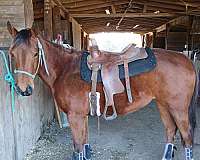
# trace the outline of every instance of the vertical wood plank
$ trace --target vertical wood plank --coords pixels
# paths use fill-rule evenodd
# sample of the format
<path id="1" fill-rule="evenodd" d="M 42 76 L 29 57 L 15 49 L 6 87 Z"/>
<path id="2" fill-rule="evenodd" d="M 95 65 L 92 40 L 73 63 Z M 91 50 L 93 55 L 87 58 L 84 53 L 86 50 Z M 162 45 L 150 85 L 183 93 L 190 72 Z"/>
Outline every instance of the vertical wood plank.
<path id="1" fill-rule="evenodd" d="M 53 36 L 53 31 L 52 16 L 52 11 L 51 0 L 44 0 L 44 30 L 45 36 L 48 40 L 52 40 Z"/>
<path id="2" fill-rule="evenodd" d="M 24 10 L 25 24 L 26 29 L 27 28 L 31 28 L 34 20 L 34 18 L 33 5 L 32 0 L 24 0 Z"/>
<path id="3" fill-rule="evenodd" d="M 31 149 L 41 134 L 43 130 L 44 125 L 52 120 L 54 116 L 54 105 L 52 97 L 48 88 L 43 84 L 38 77 L 35 81 L 35 87 L 34 94 L 30 97 L 20 97 L 16 96 L 15 107 L 15 111 L 13 114 L 11 109 L 10 88 L 8 84 L 4 80 L 5 71 L 3 62 L 0 54 L 0 160 L 22 160 L 27 152 Z M 7 30 L 6 24 L 8 20 L 19 30 L 26 27 L 31 27 L 33 19 L 32 0 L 11 0 L 7 1 L 3 3 L 0 2 L 0 49 L 4 48 L 9 46 L 12 39 Z"/>
<path id="4" fill-rule="evenodd" d="M 57 6 L 53 8 L 53 27 L 54 39 L 56 39 L 57 34 L 62 34 L 61 31 L 61 20 L 60 7 L 57 7 Z"/>
<path id="5" fill-rule="evenodd" d="M 165 38 L 165 49 L 168 49 L 168 38 L 170 29 L 169 24 L 166 24 Z"/>
<path id="6" fill-rule="evenodd" d="M 73 47 L 75 47 L 77 49 L 81 50 L 81 27 L 80 26 L 75 19 L 72 19 L 72 24 L 73 38 Z"/>

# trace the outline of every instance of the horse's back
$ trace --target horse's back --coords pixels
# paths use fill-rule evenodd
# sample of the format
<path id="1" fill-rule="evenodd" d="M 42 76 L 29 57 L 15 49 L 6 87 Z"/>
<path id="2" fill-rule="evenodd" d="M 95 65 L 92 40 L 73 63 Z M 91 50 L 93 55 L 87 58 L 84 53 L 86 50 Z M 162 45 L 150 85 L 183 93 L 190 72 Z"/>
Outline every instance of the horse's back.
<path id="1" fill-rule="evenodd" d="M 180 66 L 178 67 L 182 66 L 183 69 L 187 69 L 193 71 L 194 71 L 193 65 L 191 60 L 183 54 L 181 52 L 169 50 L 161 49 L 157 48 L 153 48 L 155 49 L 152 49 L 158 61 L 158 63 L 165 63 L 163 64 L 167 63 L 171 67 L 177 66 L 175 67 Z"/>

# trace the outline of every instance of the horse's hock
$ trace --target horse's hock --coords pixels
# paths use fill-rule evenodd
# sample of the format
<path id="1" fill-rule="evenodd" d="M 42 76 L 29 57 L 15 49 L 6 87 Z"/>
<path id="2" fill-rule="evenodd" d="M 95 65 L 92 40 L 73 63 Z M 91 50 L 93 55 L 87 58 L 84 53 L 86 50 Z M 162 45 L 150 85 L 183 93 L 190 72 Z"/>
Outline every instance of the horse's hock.
<path id="1" fill-rule="evenodd" d="M 11 104 L 10 85 L 4 80 L 4 76 L 6 71 L 5 66 L 2 55 L 0 53 L 0 160 L 22 160 L 25 154 L 33 147 L 35 143 L 38 139 L 43 131 L 44 125 L 53 119 L 54 113 L 54 108 L 53 103 L 50 92 L 48 90 L 42 83 L 38 78 L 36 79 L 34 96 L 23 98 L 15 95 L 15 106 L 14 111 L 12 111 Z M 0 13 L 1 17 L 0 22 L 0 50 L 4 49 L 4 52 L 7 52 L 9 46 L 11 41 L 11 37 L 7 31 L 7 27 L 6 26 L 7 20 L 14 21 L 18 28 L 28 27 L 32 25 L 33 17 L 33 12 L 26 13 L 27 10 L 23 8 L 30 8 L 32 4 L 30 0 L 22 1 L 24 0 L 11 0 L 7 1 L 0 1 Z"/>

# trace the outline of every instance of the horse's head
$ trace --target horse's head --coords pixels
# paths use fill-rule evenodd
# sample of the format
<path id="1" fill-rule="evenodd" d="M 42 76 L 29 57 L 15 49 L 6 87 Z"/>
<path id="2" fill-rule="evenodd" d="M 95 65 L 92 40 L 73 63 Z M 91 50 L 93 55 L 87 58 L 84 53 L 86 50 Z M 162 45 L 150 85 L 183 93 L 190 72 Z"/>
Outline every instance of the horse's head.
<path id="1" fill-rule="evenodd" d="M 13 40 L 9 50 L 9 54 L 13 59 L 15 63 L 14 73 L 16 73 L 16 86 L 17 92 L 21 94 L 23 96 L 31 96 L 34 88 L 34 79 L 36 74 L 37 74 L 39 67 L 40 60 L 38 45 L 38 41 L 36 36 L 32 29 L 24 29 L 20 31 L 17 31 L 8 21 L 7 26 L 7 28 L 9 32 L 13 38 Z"/>

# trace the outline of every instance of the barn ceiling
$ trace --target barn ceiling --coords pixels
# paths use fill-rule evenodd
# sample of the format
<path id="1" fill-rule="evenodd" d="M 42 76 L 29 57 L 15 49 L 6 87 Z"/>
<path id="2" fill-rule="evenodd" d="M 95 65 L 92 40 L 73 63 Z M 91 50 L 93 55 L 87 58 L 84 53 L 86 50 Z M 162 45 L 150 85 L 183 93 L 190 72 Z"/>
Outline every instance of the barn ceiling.
<path id="1" fill-rule="evenodd" d="M 139 32 L 143 33 L 151 31 L 156 28 L 164 24 L 177 17 L 185 15 L 200 15 L 200 0 L 54 0 L 60 3 L 65 10 L 82 25 L 82 27 L 85 31 L 89 33 L 105 31 L 124 31 Z"/>

